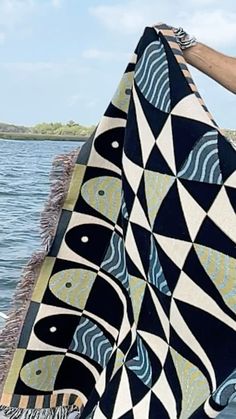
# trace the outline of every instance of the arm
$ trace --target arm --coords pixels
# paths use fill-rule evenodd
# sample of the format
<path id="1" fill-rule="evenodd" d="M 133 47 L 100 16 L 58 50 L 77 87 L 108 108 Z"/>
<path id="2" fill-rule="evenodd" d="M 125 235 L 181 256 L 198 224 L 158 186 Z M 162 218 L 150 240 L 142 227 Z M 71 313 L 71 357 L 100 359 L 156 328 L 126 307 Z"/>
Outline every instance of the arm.
<path id="1" fill-rule="evenodd" d="M 197 42 L 197 44 L 183 50 L 184 57 L 187 62 L 206 74 L 223 86 L 232 92 L 236 94 L 236 58 L 231 57 L 223 54 L 201 43 Z"/>

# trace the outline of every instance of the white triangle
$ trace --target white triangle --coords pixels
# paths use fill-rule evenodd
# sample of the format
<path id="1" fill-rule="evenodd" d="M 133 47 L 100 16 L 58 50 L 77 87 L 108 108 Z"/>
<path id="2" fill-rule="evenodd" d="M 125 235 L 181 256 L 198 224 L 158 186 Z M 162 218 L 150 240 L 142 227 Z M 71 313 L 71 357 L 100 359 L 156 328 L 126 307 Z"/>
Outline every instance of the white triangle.
<path id="1" fill-rule="evenodd" d="M 137 403 L 133 409 L 134 418 L 145 418 L 150 410 L 151 391 L 149 391 L 141 400 L 138 404 Z"/>
<path id="2" fill-rule="evenodd" d="M 147 120 L 140 103 L 139 100 L 137 93 L 134 86 L 133 91 L 134 102 L 136 111 L 136 112 L 138 128 L 139 132 L 141 149 L 142 149 L 142 153 L 144 168 L 146 164 L 154 145 L 155 145 L 155 138 L 151 130 Z"/>
<path id="3" fill-rule="evenodd" d="M 121 378 L 116 398 L 115 405 L 112 417 L 117 418 L 119 418 L 126 413 L 131 409 L 132 409 L 133 405 L 130 392 L 130 386 L 127 374 L 125 367 L 123 367 L 122 370 Z"/>
<path id="4" fill-rule="evenodd" d="M 164 236 L 154 233 L 154 237 L 155 236 L 158 243 L 162 248 L 163 250 L 172 261 L 181 269 L 182 269 L 185 262 L 187 256 L 192 246 L 192 243 Z"/>
<path id="5" fill-rule="evenodd" d="M 157 145 L 160 151 L 168 165 L 171 169 L 174 174 L 176 174 L 176 167 L 174 149 L 173 141 L 172 126 L 171 119 L 171 115 L 169 115 L 167 120 L 163 127 L 161 132 L 157 138 Z"/>
<path id="6" fill-rule="evenodd" d="M 144 170 L 143 168 L 139 166 L 134 163 L 127 157 L 125 153 L 123 155 L 123 169 L 127 180 L 134 192 L 136 194 L 138 190 L 140 183 Z"/>
<path id="7" fill-rule="evenodd" d="M 137 246 L 134 238 L 132 229 L 130 224 L 129 222 L 125 239 L 125 246 L 126 250 L 134 264 L 136 265 L 140 272 L 143 276 L 145 279 L 145 272 L 142 264 Z"/>
<path id="8" fill-rule="evenodd" d="M 172 115 L 180 116 L 185 118 L 189 118 L 195 120 L 205 123 L 210 126 L 214 127 L 216 129 L 215 125 L 211 120 L 206 111 L 204 110 L 195 94 L 194 93 L 185 97 L 179 102 L 177 104 L 171 112 Z"/>
<path id="9" fill-rule="evenodd" d="M 155 385 L 153 387 L 152 391 L 161 402 L 167 411 L 168 413 L 168 417 L 171 419 L 176 419 L 177 417 L 177 412 L 176 401 L 172 390 L 166 377 L 164 369 L 163 369 L 159 378 Z"/>
<path id="10" fill-rule="evenodd" d="M 208 210 L 208 215 L 215 224 L 235 243 L 236 241 L 236 215 L 234 210 L 229 200 L 228 196 L 224 187 L 222 187 L 211 207 L 209 211 Z"/>
<path id="11" fill-rule="evenodd" d="M 167 342 L 158 336 L 144 331 L 138 330 L 139 335 L 141 336 L 146 343 L 153 351 L 156 355 L 160 361 L 161 365 L 164 366 L 169 349 L 169 346 Z"/>
<path id="12" fill-rule="evenodd" d="M 130 221 L 140 225 L 149 231 L 151 231 L 151 228 L 149 224 L 146 216 L 143 209 L 137 196 L 136 196 L 134 200 L 134 202 L 130 216 Z"/>
<path id="13" fill-rule="evenodd" d="M 177 183 L 181 204 L 184 214 L 186 222 L 191 239 L 194 241 L 196 237 L 202 223 L 207 214 L 193 198 L 189 193 L 184 187 L 178 179 Z"/>
<path id="14" fill-rule="evenodd" d="M 225 186 L 227 186 L 231 187 L 236 188 L 236 171 L 234 171 L 229 177 L 226 181 L 225 184 Z"/>
<path id="15" fill-rule="evenodd" d="M 199 286 L 186 274 L 182 270 L 173 295 L 175 299 L 187 303 L 195 307 L 208 313 L 227 325 L 229 327 L 236 331 L 236 321 L 223 311 L 210 295 L 206 292 Z"/>

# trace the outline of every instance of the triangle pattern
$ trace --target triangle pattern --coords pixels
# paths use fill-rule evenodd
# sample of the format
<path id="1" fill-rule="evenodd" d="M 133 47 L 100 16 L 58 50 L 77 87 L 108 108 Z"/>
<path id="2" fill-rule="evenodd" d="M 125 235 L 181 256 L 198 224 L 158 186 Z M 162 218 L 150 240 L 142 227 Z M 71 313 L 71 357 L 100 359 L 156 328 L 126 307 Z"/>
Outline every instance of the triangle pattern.
<path id="1" fill-rule="evenodd" d="M 163 272 L 160 262 L 156 245 L 155 246 L 155 241 L 153 236 L 151 236 L 150 241 L 151 239 L 150 254 L 150 262 L 148 275 L 148 279 L 149 283 L 154 285 L 159 291 L 168 296 L 172 295 L 171 294 L 168 284 Z"/>
<path id="2" fill-rule="evenodd" d="M 187 241 L 191 242 L 191 238 L 189 232 L 185 219 L 177 187 L 177 182 L 175 182 L 170 189 L 163 202 L 158 212 L 158 214 L 154 223 L 153 231 L 158 234 L 176 239 Z"/>
<path id="3" fill-rule="evenodd" d="M 183 117 L 198 121 L 199 121 L 215 128 L 214 124 L 209 117 L 205 110 L 204 110 L 194 92 L 191 94 L 183 98 L 174 108 L 171 113 L 174 115 Z"/>
<path id="4" fill-rule="evenodd" d="M 203 245 L 219 251 L 235 258 L 235 243 L 207 216 L 202 224 L 202 225 L 195 240 L 195 243 Z"/>
<path id="5" fill-rule="evenodd" d="M 225 185 L 225 189 L 230 202 L 235 212 L 236 212 L 236 187 L 234 188 L 226 186 Z"/>
<path id="6" fill-rule="evenodd" d="M 151 151 L 155 142 L 155 137 L 154 137 L 142 108 L 136 91 L 134 86 L 133 93 L 134 101 L 136 113 L 138 128 L 142 150 L 142 154 L 144 166 L 145 166 L 148 159 Z"/>
<path id="7" fill-rule="evenodd" d="M 162 130 L 157 139 L 157 145 L 168 165 L 171 169 L 174 174 L 176 174 L 176 168 L 174 150 L 173 140 L 172 127 L 171 115 L 170 115 L 167 120 Z"/>
<path id="8" fill-rule="evenodd" d="M 206 213 L 198 204 L 183 186 L 180 182 L 177 182 L 179 194 L 185 218 L 188 228 L 192 240 L 193 242 L 195 238 L 204 219 L 206 215 Z"/>
<path id="9" fill-rule="evenodd" d="M 201 121 L 195 121 L 181 117 L 172 115 L 171 117 L 172 123 L 172 129 L 173 139 L 175 154 L 175 159 L 177 171 L 178 172 L 180 171 L 183 165 L 189 156 L 194 147 L 197 143 L 203 136 L 205 134 L 209 131 L 209 126 L 200 122 Z"/>
<path id="10" fill-rule="evenodd" d="M 145 293 L 146 282 L 142 279 L 132 276 L 130 276 L 129 281 L 130 292 L 131 296 L 133 311 L 135 322 L 137 325 L 143 299 L 144 291 Z"/>
<path id="11" fill-rule="evenodd" d="M 231 205 L 230 201 L 226 192 L 224 186 L 220 191 L 210 209 L 208 212 L 209 217 L 235 244 L 236 241 L 236 214 Z"/>
<path id="12" fill-rule="evenodd" d="M 130 216 L 130 221 L 133 223 L 137 223 L 144 228 L 149 231 L 151 231 L 151 228 L 143 209 L 137 196 L 135 196 L 135 197 L 132 209 Z"/>
<path id="13" fill-rule="evenodd" d="M 165 159 L 156 144 L 155 144 L 152 150 L 145 166 L 145 169 L 152 171 L 154 171 L 172 176 L 174 176 L 174 174 L 171 169 L 168 165 Z"/>
<path id="14" fill-rule="evenodd" d="M 158 243 L 170 259 L 172 259 L 175 264 L 181 269 L 183 268 L 184 264 L 189 252 L 192 247 L 192 243 L 164 236 L 159 235 L 154 233 L 154 235 Z"/>
<path id="15" fill-rule="evenodd" d="M 140 256 L 136 243 L 132 229 L 130 222 L 128 225 L 125 242 L 125 246 L 126 250 L 129 255 L 131 259 L 136 261 L 137 268 L 138 268 L 143 276 L 143 277 L 147 277 L 146 276 L 142 262 L 140 258 Z"/>
<path id="16" fill-rule="evenodd" d="M 151 227 L 153 227 L 158 211 L 162 203 L 170 188 L 173 184 L 175 180 L 175 177 L 147 170 L 145 170 L 144 175 L 146 195 L 149 197 L 147 204 L 148 208 L 149 219 L 150 221 Z"/>
<path id="17" fill-rule="evenodd" d="M 221 188 L 221 185 L 202 183 L 204 182 L 191 181 L 180 178 L 179 177 L 179 181 L 184 187 L 192 197 L 202 208 L 204 210 L 207 212 L 213 203 L 215 199 Z"/>
<path id="18" fill-rule="evenodd" d="M 225 182 L 225 186 L 230 186 L 228 187 L 236 188 L 236 169 L 228 178 Z"/>
<path id="19" fill-rule="evenodd" d="M 139 166 L 134 163 L 127 157 L 125 153 L 123 155 L 123 163 L 124 171 L 126 178 L 134 193 L 136 194 L 143 174 L 143 168 Z"/>
<path id="20" fill-rule="evenodd" d="M 130 386 L 125 366 L 124 368 L 123 366 L 120 382 L 117 393 L 116 400 L 113 413 L 113 417 L 120 417 L 129 411 L 133 406 L 130 391 Z"/>

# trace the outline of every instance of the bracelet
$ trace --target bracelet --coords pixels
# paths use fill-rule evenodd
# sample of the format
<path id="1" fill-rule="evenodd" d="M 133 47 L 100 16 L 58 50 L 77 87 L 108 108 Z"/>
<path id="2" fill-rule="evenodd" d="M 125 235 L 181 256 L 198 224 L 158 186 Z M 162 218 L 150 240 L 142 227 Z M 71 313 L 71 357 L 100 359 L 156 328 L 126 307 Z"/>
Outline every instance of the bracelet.
<path id="1" fill-rule="evenodd" d="M 174 33 L 176 37 L 176 40 L 182 50 L 186 49 L 193 46 L 197 45 L 197 41 L 195 37 L 194 36 L 190 36 L 187 32 L 185 32 L 183 28 L 179 27 L 180 28 L 173 28 Z"/>

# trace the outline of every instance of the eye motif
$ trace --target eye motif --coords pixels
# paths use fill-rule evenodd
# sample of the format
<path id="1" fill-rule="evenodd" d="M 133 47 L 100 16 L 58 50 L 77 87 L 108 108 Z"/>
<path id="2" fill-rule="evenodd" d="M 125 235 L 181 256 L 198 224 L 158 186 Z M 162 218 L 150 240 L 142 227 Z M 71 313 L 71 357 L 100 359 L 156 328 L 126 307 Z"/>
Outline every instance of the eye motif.
<path id="1" fill-rule="evenodd" d="M 80 269 L 67 269 L 69 270 L 64 270 L 57 273 L 52 276 L 49 282 L 49 288 L 54 295 L 60 300 L 72 306 L 82 310 L 84 309 L 87 299 L 93 284 L 96 277 L 96 273 L 88 270 Z M 87 243 L 84 240 L 83 243 Z"/>

